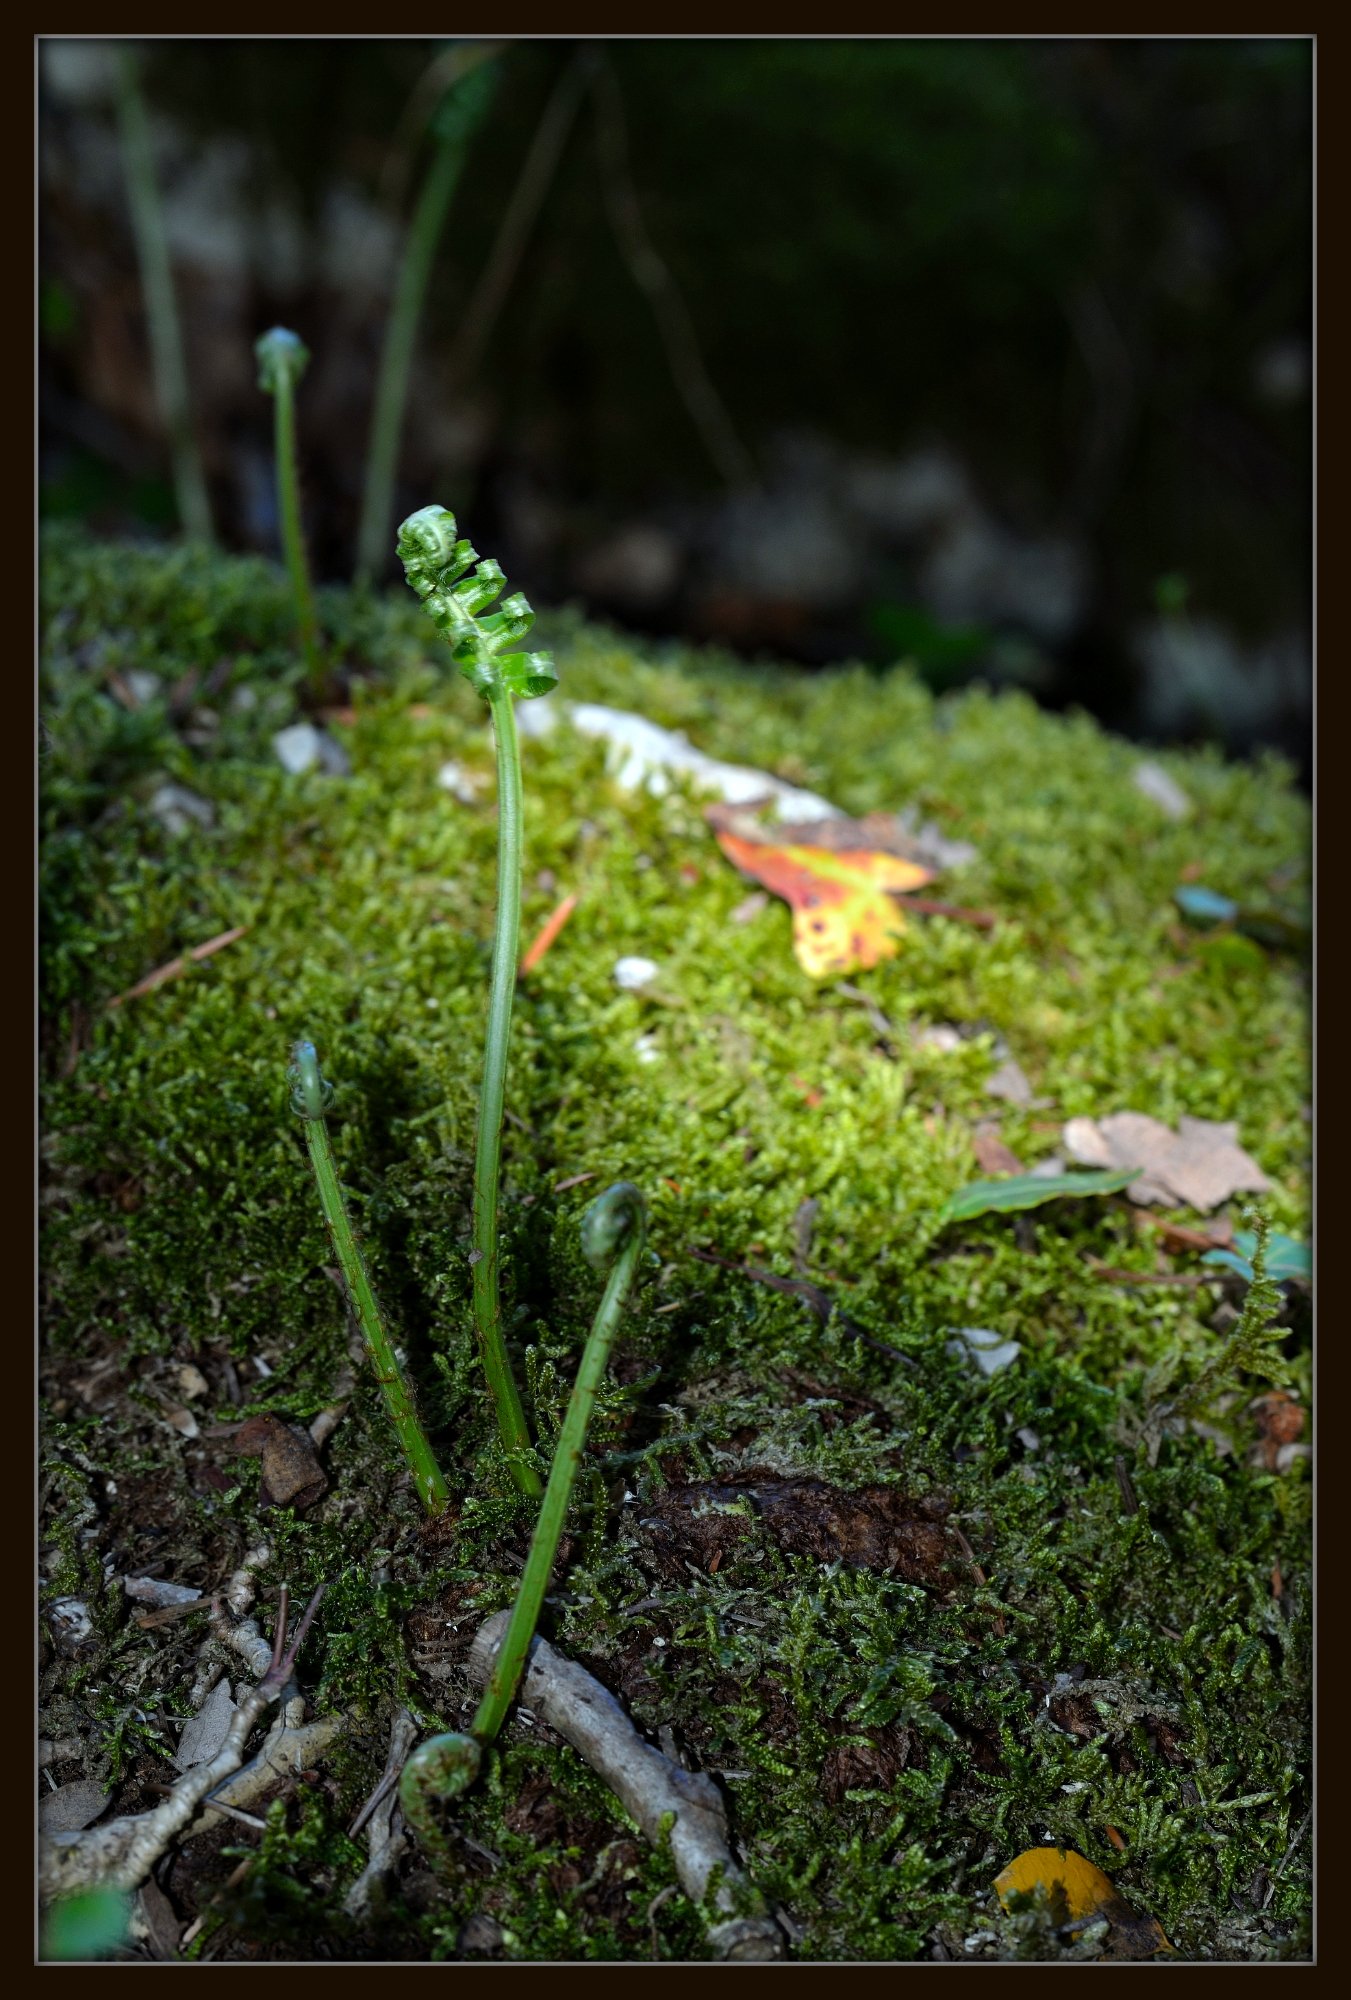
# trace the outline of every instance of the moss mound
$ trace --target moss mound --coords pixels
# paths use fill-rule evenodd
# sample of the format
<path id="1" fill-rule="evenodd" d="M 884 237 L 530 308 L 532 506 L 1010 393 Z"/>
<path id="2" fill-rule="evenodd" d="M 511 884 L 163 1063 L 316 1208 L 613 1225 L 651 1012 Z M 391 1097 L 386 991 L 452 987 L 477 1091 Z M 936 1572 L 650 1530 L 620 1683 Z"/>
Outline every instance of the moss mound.
<path id="1" fill-rule="evenodd" d="M 628 642 L 559 616 L 540 623 L 569 699 L 601 701 L 685 730 L 701 749 L 814 788 L 853 813 L 910 806 L 978 852 L 936 892 L 999 914 L 992 932 L 939 916 L 912 918 L 899 957 L 843 983 L 812 983 L 793 960 L 783 905 L 752 910 L 690 795 L 622 791 L 600 746 L 565 725 L 526 746 L 525 938 L 568 890 L 579 908 L 518 996 L 506 1129 L 504 1308 L 542 1447 L 553 1437 L 597 1290 L 576 1241 L 585 1202 L 612 1178 L 639 1182 L 653 1209 L 649 1266 L 622 1333 L 549 1605 L 550 1634 L 725 1787 L 737 1842 L 804 1959 L 1094 1955 L 1113 1941 L 993 1906 L 992 1878 L 1023 1847 L 1078 1848 L 1188 1956 L 1244 1959 L 1307 1954 L 1308 1677 L 1308 1465 L 1262 1435 L 1256 1377 L 1220 1381 L 1203 1425 L 1169 1432 L 1151 1463 L 1140 1432 L 1163 1365 L 1193 1379 L 1222 1348 L 1243 1284 L 1143 1228 L 1123 1197 L 943 1227 L 942 1202 L 980 1172 L 972 1145 L 983 1118 L 1024 1161 L 1049 1153 L 1065 1118 L 1123 1110 L 1231 1121 L 1270 1179 L 1273 1226 L 1307 1233 L 1307 979 L 1296 957 L 1180 928 L 1173 890 L 1197 874 L 1243 903 L 1297 891 L 1307 870 L 1308 814 L 1284 767 L 1167 756 L 1194 809 L 1174 823 L 1131 782 L 1140 753 L 1086 721 L 978 690 L 936 701 L 906 669 L 802 674 Z M 350 775 L 287 774 L 270 747 L 300 699 L 284 579 L 262 563 L 53 537 L 44 558 L 43 920 L 45 1586 L 90 1606 L 92 1635 L 48 1650 L 43 1728 L 83 1747 L 57 1779 L 93 1770 L 134 1811 L 165 1781 L 206 1618 L 138 1624 L 117 1580 L 151 1570 L 210 1595 L 260 1537 L 274 1550 L 266 1584 L 331 1585 L 305 1669 L 317 1706 L 350 1718 L 319 1785 L 279 1790 L 260 1846 L 192 1843 L 172 1862 L 166 1892 L 215 1956 L 700 1958 L 702 1919 L 573 1751 L 516 1716 L 487 1782 L 457 1803 L 463 1862 L 443 1879 L 411 1853 L 384 1917 L 352 1926 L 340 1906 L 364 1856 L 344 1830 L 378 1778 L 398 1702 L 435 1727 L 459 1720 L 472 1629 L 510 1596 L 531 1525 L 500 1463 L 470 1338 L 469 1183 L 496 866 L 488 718 L 410 597 L 324 596 L 321 613 L 351 682 Z M 330 1128 L 374 1274 L 456 1497 L 451 1526 L 427 1535 L 349 1334 L 284 1077 L 290 1042 L 305 1032 L 339 1089 Z M 231 1455 L 227 1427 L 265 1411 L 302 1423 L 345 1398 L 316 1505 L 259 1511 L 258 1461 Z M 969 1324 L 1022 1344 L 1014 1364 L 987 1378 L 949 1344 Z M 146 973 L 239 926 L 242 937 L 158 987 L 108 1008 Z M 1288 1289 L 1280 1350 L 1307 1402 L 1308 1315 Z M 1002 1038 L 1033 1084 L 1028 1107 L 987 1097 Z M 627 953 L 658 962 L 650 988 L 620 992 L 612 968 Z M 448 760 L 485 781 L 466 805 L 437 782 Z M 691 1249 L 818 1288 L 786 1293 Z M 210 807 L 165 826 L 167 784 Z M 921 1037 L 934 1022 L 963 1028 L 955 1047 Z"/>

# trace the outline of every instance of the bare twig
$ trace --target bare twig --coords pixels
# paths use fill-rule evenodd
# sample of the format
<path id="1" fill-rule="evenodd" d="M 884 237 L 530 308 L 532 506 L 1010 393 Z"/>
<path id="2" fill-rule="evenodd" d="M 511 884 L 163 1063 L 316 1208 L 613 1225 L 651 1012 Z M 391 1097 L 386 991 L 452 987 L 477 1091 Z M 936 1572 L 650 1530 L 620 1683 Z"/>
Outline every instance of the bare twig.
<path id="1" fill-rule="evenodd" d="M 115 1009 L 131 999 L 140 997 L 186 972 L 190 963 L 201 962 L 246 934 L 249 926 L 239 926 L 218 935 L 154 970 L 130 988 L 108 1000 L 106 1006 L 108 1010 Z"/>
<path id="2" fill-rule="evenodd" d="M 1281 1861 L 1277 1864 L 1267 1888 L 1262 1907 L 1266 1908 L 1275 1892 L 1276 1882 L 1294 1855 L 1302 1841 L 1310 1823 L 1312 1811 L 1311 1805 L 1307 1810 Z"/>
<path id="3" fill-rule="evenodd" d="M 503 217 L 487 264 L 465 310 L 450 357 L 449 376 L 457 385 L 473 377 L 515 277 L 529 236 L 557 167 L 594 61 L 593 51 L 583 50 L 563 69 L 545 108 Z"/>
<path id="4" fill-rule="evenodd" d="M 535 969 L 552 945 L 577 906 L 578 898 L 575 893 L 570 893 L 563 898 L 553 911 L 521 959 L 518 976 L 523 977 Z"/>
<path id="5" fill-rule="evenodd" d="M 827 1291 L 805 1279 L 791 1279 L 703 1248 L 686 1245 L 686 1254 L 694 1259 L 726 1269 L 773 1289 L 801 1298 L 825 1324 L 835 1314 L 847 1335 L 913 1369 L 918 1365 L 912 1358 L 893 1346 L 876 1338 L 839 1307 Z"/>
<path id="6" fill-rule="evenodd" d="M 390 1747 L 381 1780 L 349 1828 L 351 1836 L 368 1823 L 369 1860 L 345 1898 L 344 1907 L 348 1915 L 359 1920 L 370 1914 L 382 1891 L 383 1882 L 393 1871 L 408 1842 L 396 1791 L 399 1775 L 419 1735 L 418 1725 L 405 1707 L 398 1712 L 392 1725 Z"/>
<path id="7" fill-rule="evenodd" d="M 45 1899 L 96 1886 L 130 1889 L 140 1886 L 175 1838 L 187 1828 L 208 1793 L 239 1769 L 246 1740 L 275 1698 L 276 1690 L 259 1687 L 236 1710 L 224 1743 L 215 1758 L 184 1775 L 161 1805 L 146 1814 L 125 1816 L 81 1833 L 55 1835 L 41 1845 L 38 1888 Z"/>
<path id="8" fill-rule="evenodd" d="M 246 1741 L 271 1705 L 284 1696 L 298 1652 L 323 1593 L 323 1586 L 312 1598 L 294 1638 L 286 1645 L 285 1608 L 279 1618 L 276 1644 L 260 1641 L 267 1653 L 267 1672 L 233 1714 L 224 1743 L 214 1757 L 184 1774 L 160 1806 L 145 1814 L 125 1816 L 83 1832 L 52 1835 L 40 1845 L 39 1890 L 45 1900 L 95 1886 L 132 1890 L 140 1885 L 177 1836 L 188 1830 L 211 1795 L 221 1788 L 221 1803 L 244 1810 L 278 1771 L 280 1759 L 299 1761 L 338 1731 L 339 1718 L 330 1718 L 303 1731 L 289 1729 L 284 1721 L 277 1724 L 247 1772 L 240 1772 Z"/>
<path id="9" fill-rule="evenodd" d="M 322 1446 L 337 1427 L 348 1407 L 348 1403 L 344 1401 L 321 1410 L 309 1426 L 309 1436 L 317 1451 Z"/>
<path id="10" fill-rule="evenodd" d="M 608 213 L 619 247 L 632 276 L 652 308 L 675 384 L 718 472 L 730 488 L 759 485 L 755 464 L 736 432 L 705 367 L 692 320 L 668 268 L 655 249 L 647 232 L 629 162 L 627 134 L 619 85 L 608 59 L 603 57 L 593 72 L 593 93 L 597 111 L 597 146 Z"/>
<path id="11" fill-rule="evenodd" d="M 774 1959 L 783 1956 L 784 1936 L 730 1850 L 724 1801 L 710 1777 L 685 1770 L 644 1741 L 616 1698 L 581 1667 L 536 1637 L 532 1643 L 518 1697 L 543 1721 L 564 1737 L 607 1784 L 651 1842 L 662 1837 L 663 1820 L 670 1816 L 670 1848 L 681 1886 L 691 1901 L 702 1905 L 716 1870 L 720 1879 L 712 1900 L 722 1914 L 708 1934 L 721 1958 L 736 1960 Z M 486 1686 L 511 1616 L 507 1611 L 488 1618 L 478 1632 L 469 1660 L 470 1676 Z"/>

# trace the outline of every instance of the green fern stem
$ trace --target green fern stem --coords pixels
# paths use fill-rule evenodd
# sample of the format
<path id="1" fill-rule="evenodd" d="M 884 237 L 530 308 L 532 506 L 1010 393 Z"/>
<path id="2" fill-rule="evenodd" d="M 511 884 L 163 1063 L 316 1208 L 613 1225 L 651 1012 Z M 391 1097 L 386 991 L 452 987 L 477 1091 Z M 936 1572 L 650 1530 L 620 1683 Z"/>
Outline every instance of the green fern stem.
<path id="1" fill-rule="evenodd" d="M 318 622 L 301 525 L 294 400 L 295 386 L 309 362 L 309 352 L 297 335 L 283 327 L 274 327 L 254 344 L 259 367 L 259 387 L 273 396 L 277 500 L 285 560 L 290 580 L 299 637 L 310 687 L 318 691 L 323 677 L 318 645 Z"/>
<path id="2" fill-rule="evenodd" d="M 532 1498 L 540 1496 L 540 1482 L 530 1455 L 530 1436 L 502 1334 L 499 1274 L 498 1211 L 506 1071 L 517 973 L 522 855 L 522 777 L 513 703 L 510 693 L 501 689 L 488 696 L 496 743 L 499 815 L 497 908 L 483 1074 L 479 1096 L 473 1210 L 473 1308 L 482 1362 L 498 1417 L 499 1429 L 518 1488 Z"/>
<path id="3" fill-rule="evenodd" d="M 306 1141 L 324 1215 L 342 1274 L 394 1427 L 407 1460 L 418 1496 L 431 1516 L 440 1515 L 448 1504 L 449 1491 L 424 1431 L 381 1317 L 366 1267 L 351 1224 L 325 1122 L 325 1114 L 332 1097 L 332 1087 L 321 1077 L 315 1045 L 304 1039 L 295 1045 L 291 1070 L 292 1107 L 304 1121 Z"/>
<path id="4" fill-rule="evenodd" d="M 590 1207 L 582 1223 L 583 1251 L 593 1264 L 612 1267 L 587 1340 L 556 1447 L 533 1538 L 510 1620 L 469 1732 L 433 1737 L 410 1756 L 401 1779 L 400 1794 L 405 1814 L 431 1852 L 442 1845 L 434 1809 L 436 1802 L 466 1790 L 478 1775 L 484 1751 L 496 1738 L 516 1693 L 550 1579 L 589 1425 L 622 1310 L 636 1274 L 646 1240 L 646 1207 L 641 1192 L 630 1182 L 613 1183 Z"/>
<path id="5" fill-rule="evenodd" d="M 517 968 L 522 848 L 522 780 L 513 699 L 546 693 L 558 679 L 549 655 L 502 651 L 530 630 L 534 612 L 520 593 L 504 599 L 495 613 L 487 612 L 506 582 L 500 567 L 458 538 L 454 515 L 434 504 L 409 517 L 400 527 L 397 549 L 410 585 L 450 645 L 453 658 L 490 707 L 497 753 L 499 825 L 498 892 L 484 1069 L 479 1099 L 473 1221 L 473 1303 L 476 1337 L 513 1480 L 524 1495 L 537 1500 L 542 1489 L 531 1454 L 529 1434 L 501 1329 L 498 1215 L 506 1071 Z"/>
<path id="6" fill-rule="evenodd" d="M 417 331 L 438 242 L 459 181 L 469 141 L 490 100 L 494 78 L 488 63 L 464 76 L 442 108 L 436 123 L 437 147 L 409 227 L 386 330 L 376 388 L 359 527 L 354 581 L 359 587 L 375 578 L 385 555 L 399 447 L 404 423 Z"/>

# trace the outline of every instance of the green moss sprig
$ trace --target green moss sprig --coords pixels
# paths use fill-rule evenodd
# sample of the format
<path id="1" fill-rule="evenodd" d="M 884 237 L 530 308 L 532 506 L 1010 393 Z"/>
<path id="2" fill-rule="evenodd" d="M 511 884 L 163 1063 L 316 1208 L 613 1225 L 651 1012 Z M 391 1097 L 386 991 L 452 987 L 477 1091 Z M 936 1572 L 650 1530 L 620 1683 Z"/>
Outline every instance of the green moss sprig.
<path id="1" fill-rule="evenodd" d="M 311 688 L 317 691 L 323 678 L 318 646 L 318 621 L 301 526 L 294 404 L 295 387 L 308 365 L 310 353 L 296 333 L 277 325 L 255 341 L 259 387 L 274 398 L 277 501 L 285 559 L 293 595 L 299 637 Z"/>
<path id="2" fill-rule="evenodd" d="M 432 1853 L 442 1844 L 435 1812 L 437 1802 L 465 1791 L 479 1774 L 485 1749 L 495 1740 L 516 1692 L 548 1586 L 589 1424 L 616 1330 L 646 1242 L 647 1217 L 644 1197 L 631 1182 L 614 1183 L 591 1204 L 582 1221 L 582 1249 L 593 1266 L 610 1267 L 606 1286 L 586 1342 L 553 1457 L 546 1489 L 510 1621 L 469 1731 L 433 1737 L 410 1756 L 400 1781 L 400 1797 L 407 1818 Z"/>
<path id="3" fill-rule="evenodd" d="M 324 1215 L 350 1300 L 364 1338 L 394 1426 L 408 1462 L 418 1495 L 429 1515 L 438 1516 L 448 1504 L 448 1488 L 417 1415 L 412 1396 L 382 1321 L 365 1263 L 353 1231 L 324 1119 L 333 1095 L 333 1086 L 321 1076 L 315 1046 L 306 1039 L 296 1043 L 289 1075 L 292 1085 L 292 1107 L 303 1120 L 306 1140 Z"/>
<path id="4" fill-rule="evenodd" d="M 397 548 L 408 582 L 449 644 L 459 668 L 487 702 L 492 715 L 497 755 L 499 825 L 497 906 L 484 1067 L 479 1099 L 473 1216 L 473 1295 L 475 1324 L 482 1360 L 515 1484 L 528 1497 L 538 1497 L 542 1488 L 531 1456 L 529 1435 L 501 1330 L 497 1223 L 506 1068 L 518 956 L 522 843 L 522 779 L 513 701 L 548 693 L 558 678 L 550 655 L 507 650 L 533 625 L 533 611 L 519 592 L 503 599 L 496 613 L 488 610 L 506 583 L 501 568 L 458 537 L 454 515 L 433 504 L 408 517 L 399 530 Z"/>

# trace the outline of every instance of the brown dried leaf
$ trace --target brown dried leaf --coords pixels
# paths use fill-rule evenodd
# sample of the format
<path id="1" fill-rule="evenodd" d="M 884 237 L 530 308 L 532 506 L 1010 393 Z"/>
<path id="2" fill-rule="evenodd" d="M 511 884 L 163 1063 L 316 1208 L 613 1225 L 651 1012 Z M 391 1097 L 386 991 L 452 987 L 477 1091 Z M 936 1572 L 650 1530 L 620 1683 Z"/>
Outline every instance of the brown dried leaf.
<path id="1" fill-rule="evenodd" d="M 1255 1460 L 1269 1470 L 1278 1469 L 1283 1448 L 1291 1445 L 1299 1438 L 1305 1424 L 1305 1411 L 1293 1397 L 1283 1390 L 1275 1390 L 1254 1400 L 1247 1408 L 1255 1421 L 1261 1441 L 1252 1454 Z"/>
<path id="2" fill-rule="evenodd" d="M 304 1430 L 286 1424 L 273 1414 L 262 1414 L 248 1420 L 234 1437 L 232 1449 L 235 1453 L 260 1458 L 262 1470 L 260 1506 L 289 1505 L 301 1511 L 320 1497 L 328 1484 L 311 1439 Z"/>
<path id="3" fill-rule="evenodd" d="M 38 1819 L 41 1832 L 48 1836 L 82 1831 L 98 1819 L 110 1800 L 111 1792 L 105 1785 L 93 1779 L 82 1778 L 56 1788 L 41 1797 L 38 1804 Z"/>
<path id="4" fill-rule="evenodd" d="M 984 1175 L 1009 1174 L 1020 1174 L 1024 1172 L 1023 1162 L 1003 1141 L 994 1126 L 978 1127 L 973 1136 L 973 1151 L 978 1165 Z"/>
<path id="5" fill-rule="evenodd" d="M 1127 1190 L 1130 1199 L 1141 1204 L 1187 1205 L 1207 1212 L 1238 1191 L 1268 1192 L 1272 1183 L 1237 1142 L 1237 1123 L 1208 1121 L 1183 1115 L 1177 1133 L 1147 1114 L 1126 1111 L 1102 1119 L 1074 1118 L 1063 1127 L 1062 1141 L 1071 1158 L 1084 1165 L 1108 1168 L 1140 1167 L 1141 1175 Z"/>

